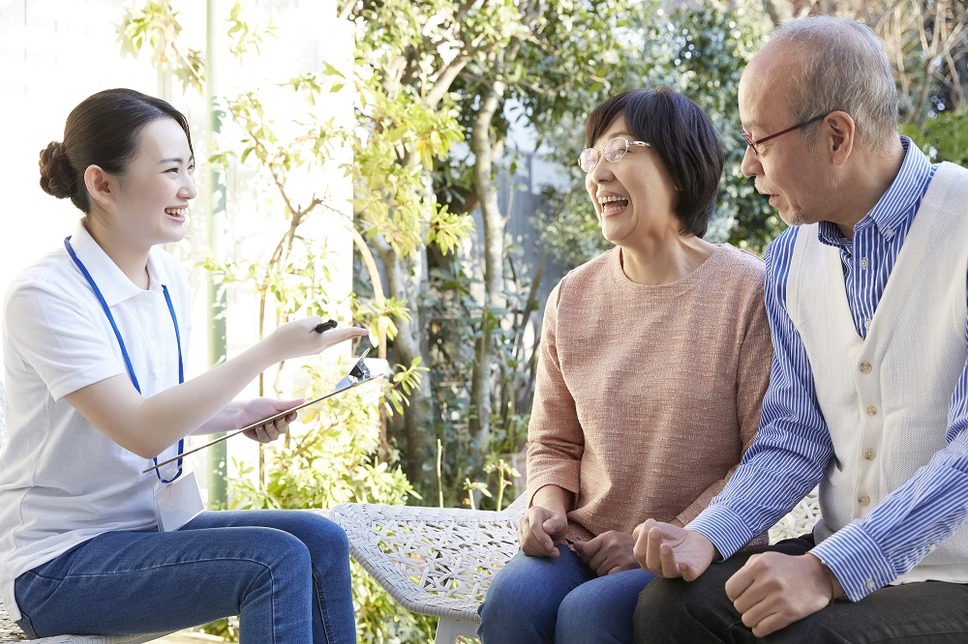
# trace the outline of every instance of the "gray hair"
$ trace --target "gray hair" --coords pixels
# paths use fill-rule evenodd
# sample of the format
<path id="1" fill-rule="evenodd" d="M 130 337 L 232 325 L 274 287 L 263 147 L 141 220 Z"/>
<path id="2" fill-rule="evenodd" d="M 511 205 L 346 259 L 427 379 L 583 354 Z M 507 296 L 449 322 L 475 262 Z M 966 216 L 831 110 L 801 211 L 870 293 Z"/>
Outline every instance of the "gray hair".
<path id="1" fill-rule="evenodd" d="M 799 122 L 805 120 L 837 110 L 848 112 L 856 124 L 858 136 L 871 150 L 884 151 L 897 142 L 898 98 L 896 84 L 882 42 L 867 25 L 856 21 L 830 16 L 811 16 L 783 23 L 770 33 L 771 42 L 786 41 L 799 46 L 803 67 L 794 73 L 794 83 L 799 89 L 799 96 L 791 97 L 793 111 Z M 803 133 L 808 141 L 812 140 L 815 128 L 804 128 Z"/>

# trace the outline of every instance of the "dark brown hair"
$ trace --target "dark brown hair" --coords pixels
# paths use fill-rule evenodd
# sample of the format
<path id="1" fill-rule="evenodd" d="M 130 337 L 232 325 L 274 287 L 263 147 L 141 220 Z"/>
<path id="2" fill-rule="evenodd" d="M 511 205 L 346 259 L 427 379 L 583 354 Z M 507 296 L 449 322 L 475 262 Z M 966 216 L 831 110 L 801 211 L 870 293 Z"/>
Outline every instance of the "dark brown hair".
<path id="1" fill-rule="evenodd" d="M 67 119 L 62 142 L 51 142 L 40 154 L 40 185 L 44 191 L 58 198 L 70 197 L 75 206 L 86 213 L 90 214 L 90 202 L 82 175 L 90 165 L 97 165 L 110 174 L 124 175 L 129 162 L 137 153 L 139 134 L 144 127 L 159 118 L 172 118 L 184 129 L 191 150 L 191 139 L 187 118 L 166 101 L 129 89 L 120 88 L 101 91 L 87 98 L 73 109 Z"/>
<path id="2" fill-rule="evenodd" d="M 668 87 L 659 87 L 626 91 L 601 103 L 586 119 L 585 145 L 591 147 L 619 115 L 623 114 L 630 134 L 637 139 L 649 143 L 662 159 L 675 184 L 680 190 L 675 213 L 681 223 L 680 232 L 701 237 L 705 235 L 709 220 L 714 211 L 717 192 L 724 165 L 724 153 L 719 139 L 709 118 L 694 102 Z"/>

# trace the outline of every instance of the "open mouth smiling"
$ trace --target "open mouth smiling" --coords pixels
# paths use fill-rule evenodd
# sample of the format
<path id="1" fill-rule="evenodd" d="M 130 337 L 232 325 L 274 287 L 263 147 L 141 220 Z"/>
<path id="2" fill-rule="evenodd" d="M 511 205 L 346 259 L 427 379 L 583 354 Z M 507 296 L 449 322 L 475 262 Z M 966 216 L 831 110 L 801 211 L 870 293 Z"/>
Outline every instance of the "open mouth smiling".
<path id="1" fill-rule="evenodd" d="M 598 201 L 601 208 L 601 212 L 605 216 L 617 213 L 625 209 L 629 203 L 629 199 L 618 195 L 599 196 Z"/>

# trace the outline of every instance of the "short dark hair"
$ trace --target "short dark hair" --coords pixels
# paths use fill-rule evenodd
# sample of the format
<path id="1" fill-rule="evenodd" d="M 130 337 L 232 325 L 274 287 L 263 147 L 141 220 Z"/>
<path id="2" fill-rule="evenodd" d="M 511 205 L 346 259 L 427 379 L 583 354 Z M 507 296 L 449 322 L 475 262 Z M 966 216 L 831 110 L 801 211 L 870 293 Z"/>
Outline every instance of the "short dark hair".
<path id="1" fill-rule="evenodd" d="M 662 159 L 675 184 L 680 190 L 675 214 L 681 223 L 680 233 L 703 237 L 707 230 L 709 220 L 714 212 L 718 187 L 724 164 L 724 152 L 718 136 L 708 116 L 692 101 L 669 87 L 632 89 L 608 99 L 599 105 L 587 118 L 585 136 L 586 146 L 590 147 L 607 129 L 618 115 L 623 114 L 631 135 L 650 144 Z"/>
<path id="2" fill-rule="evenodd" d="M 186 117 L 167 102 L 130 89 L 119 88 L 105 90 L 92 95 L 76 106 L 68 116 L 65 126 L 63 142 L 51 142 L 40 154 L 40 185 L 44 191 L 58 198 L 70 197 L 75 206 L 90 215 L 90 202 L 82 176 L 89 165 L 97 165 L 109 173 L 123 175 L 129 163 L 137 153 L 138 137 L 143 128 L 157 119 L 170 118 L 176 121 L 184 131 L 192 150 L 191 137 Z"/>

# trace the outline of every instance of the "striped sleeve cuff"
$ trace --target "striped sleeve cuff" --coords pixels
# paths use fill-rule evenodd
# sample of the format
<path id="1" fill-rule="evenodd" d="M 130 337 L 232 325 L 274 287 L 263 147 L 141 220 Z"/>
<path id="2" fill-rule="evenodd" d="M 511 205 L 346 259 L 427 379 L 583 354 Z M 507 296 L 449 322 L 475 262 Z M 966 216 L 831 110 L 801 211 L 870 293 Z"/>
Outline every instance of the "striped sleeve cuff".
<path id="1" fill-rule="evenodd" d="M 834 573 L 850 600 L 857 601 L 892 582 L 897 576 L 891 564 L 877 543 L 855 522 L 846 526 L 816 546 L 811 552 L 816 556 Z"/>
<path id="2" fill-rule="evenodd" d="M 741 517 L 728 508 L 722 505 L 715 505 L 707 507 L 698 517 L 684 527 L 699 533 L 709 539 L 723 558 L 727 558 L 739 550 L 757 535 L 751 533 L 745 526 Z"/>

